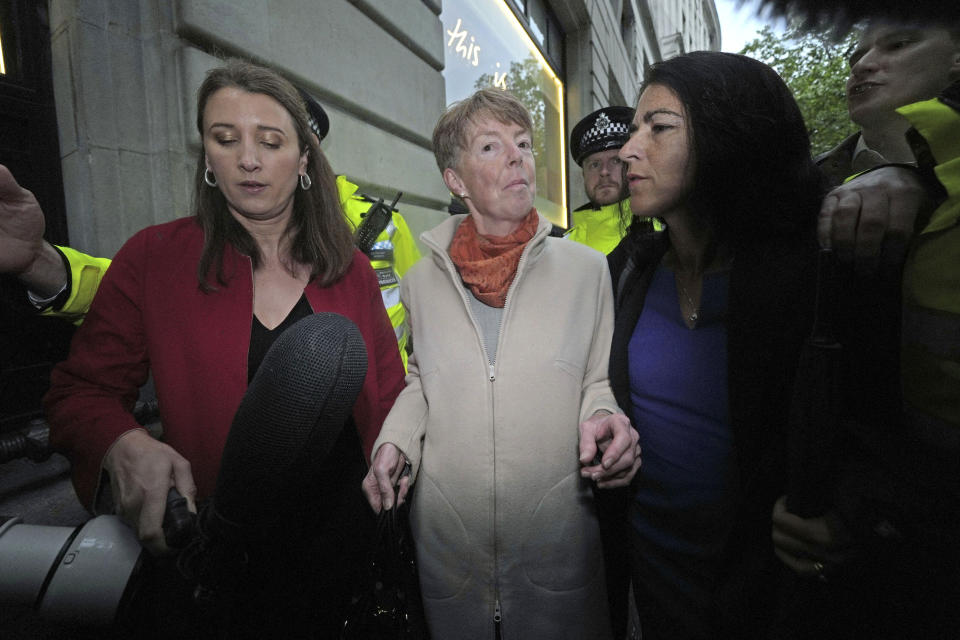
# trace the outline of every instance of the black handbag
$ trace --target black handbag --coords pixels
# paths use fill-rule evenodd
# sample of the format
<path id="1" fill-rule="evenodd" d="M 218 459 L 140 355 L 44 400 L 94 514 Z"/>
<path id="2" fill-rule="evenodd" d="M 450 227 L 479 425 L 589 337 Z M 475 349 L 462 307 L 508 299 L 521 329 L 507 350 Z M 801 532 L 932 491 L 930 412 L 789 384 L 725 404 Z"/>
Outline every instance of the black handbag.
<path id="1" fill-rule="evenodd" d="M 341 634 L 341 640 L 428 640 L 429 636 L 425 621 L 412 542 L 407 517 L 407 505 L 381 511 L 378 519 L 377 532 L 359 589 L 351 601 Z"/>

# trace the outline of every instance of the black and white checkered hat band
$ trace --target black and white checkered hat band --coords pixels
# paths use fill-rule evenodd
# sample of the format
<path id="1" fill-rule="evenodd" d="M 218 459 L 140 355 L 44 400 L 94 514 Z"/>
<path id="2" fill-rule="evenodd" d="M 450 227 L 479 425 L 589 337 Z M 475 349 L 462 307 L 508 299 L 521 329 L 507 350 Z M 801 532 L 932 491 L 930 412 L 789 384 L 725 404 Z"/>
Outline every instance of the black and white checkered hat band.
<path id="1" fill-rule="evenodd" d="M 598 145 L 603 145 L 604 141 L 618 142 L 622 145 L 628 137 L 629 131 L 629 125 L 624 123 L 616 122 L 611 121 L 602 116 L 597 121 L 593 128 L 589 129 L 581 138 L 580 145 L 581 149 L 588 149 Z"/>
<path id="2" fill-rule="evenodd" d="M 310 128 L 317 137 L 322 140 L 324 136 L 323 136 L 316 120 L 313 115 L 308 112 L 308 124 Z"/>
<path id="3" fill-rule="evenodd" d="M 571 151 L 577 164 L 582 164 L 583 159 L 588 155 L 609 149 L 622 147 L 627 141 L 629 137 L 629 129 L 633 116 L 633 109 L 623 106 L 610 106 L 598 110 L 586 116 L 576 125 L 571 133 Z"/>

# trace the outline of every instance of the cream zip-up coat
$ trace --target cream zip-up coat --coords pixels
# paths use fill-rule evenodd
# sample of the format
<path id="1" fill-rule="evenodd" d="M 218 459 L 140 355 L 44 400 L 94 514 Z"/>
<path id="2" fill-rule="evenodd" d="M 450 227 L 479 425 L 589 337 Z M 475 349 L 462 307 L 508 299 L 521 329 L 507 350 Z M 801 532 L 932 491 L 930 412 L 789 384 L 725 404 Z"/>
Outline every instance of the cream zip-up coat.
<path id="1" fill-rule="evenodd" d="M 494 364 L 488 362 L 480 330 L 471 313 L 469 297 L 447 252 L 455 231 L 464 216 L 454 216 L 421 237 L 433 254 L 419 261 L 401 282 L 402 295 L 415 346 L 405 386 L 385 422 L 374 449 L 386 442 L 396 444 L 411 461 L 414 479 L 411 518 L 426 614 L 433 639 L 494 639 L 494 619 L 500 619 L 503 639 L 607 639 L 610 635 L 601 545 L 590 484 L 579 476 L 579 423 L 600 409 L 619 412 L 608 382 L 608 361 L 613 325 L 612 288 L 604 255 L 583 245 L 548 236 L 551 224 L 541 216 L 537 232 L 524 250 L 506 299 Z"/>

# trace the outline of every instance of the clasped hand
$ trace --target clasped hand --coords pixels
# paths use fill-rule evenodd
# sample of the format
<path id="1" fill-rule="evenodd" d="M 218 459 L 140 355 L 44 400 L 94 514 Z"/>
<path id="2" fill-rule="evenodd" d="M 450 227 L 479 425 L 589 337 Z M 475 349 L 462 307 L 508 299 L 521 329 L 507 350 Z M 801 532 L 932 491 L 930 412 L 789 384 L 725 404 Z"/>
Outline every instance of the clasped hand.
<path id="1" fill-rule="evenodd" d="M 614 488 L 629 485 L 641 465 L 641 448 L 638 442 L 639 436 L 627 417 L 623 413 L 611 414 L 598 412 L 580 424 L 579 459 L 582 466 L 581 476 L 593 480 L 599 488 Z"/>

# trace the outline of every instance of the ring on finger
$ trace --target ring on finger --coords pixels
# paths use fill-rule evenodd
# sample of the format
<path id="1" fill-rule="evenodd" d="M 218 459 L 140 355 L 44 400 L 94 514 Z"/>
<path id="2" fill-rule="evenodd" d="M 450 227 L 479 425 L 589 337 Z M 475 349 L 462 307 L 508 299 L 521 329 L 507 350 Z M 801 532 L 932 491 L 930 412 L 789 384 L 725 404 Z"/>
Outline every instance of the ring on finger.
<path id="1" fill-rule="evenodd" d="M 819 581 L 824 583 L 828 581 L 828 577 L 826 573 L 826 569 L 824 564 L 818 560 L 813 563 L 813 569 L 815 573 L 816 577 Z"/>

